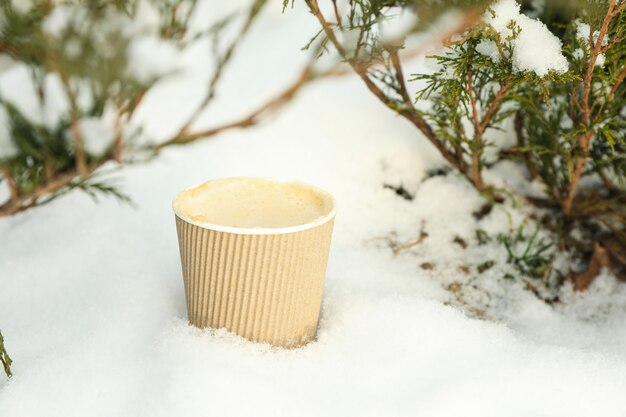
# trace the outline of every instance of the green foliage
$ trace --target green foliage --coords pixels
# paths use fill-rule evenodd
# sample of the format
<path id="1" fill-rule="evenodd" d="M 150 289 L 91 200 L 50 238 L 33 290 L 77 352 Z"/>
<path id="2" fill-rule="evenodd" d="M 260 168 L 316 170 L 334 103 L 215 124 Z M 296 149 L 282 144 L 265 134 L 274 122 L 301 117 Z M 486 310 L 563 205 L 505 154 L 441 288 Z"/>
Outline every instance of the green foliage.
<path id="1" fill-rule="evenodd" d="M 595 7 L 593 13 L 588 9 L 582 12 L 579 17 L 564 28 L 563 51 L 569 62 L 572 79 L 565 83 L 549 83 L 550 99 L 548 104 L 539 99 L 537 91 L 531 90 L 518 99 L 523 119 L 523 132 L 528 142 L 520 151 L 526 154 L 546 186 L 549 194 L 556 202 L 562 200 L 572 178 L 572 171 L 576 158 L 586 152 L 580 147 L 579 138 L 590 131 L 594 137 L 583 176 L 593 178 L 599 174 L 607 175 L 623 185 L 626 177 L 626 99 L 626 88 L 618 78 L 626 60 L 626 43 L 622 41 L 626 36 L 626 14 L 623 10 L 612 22 L 607 33 L 606 51 L 599 59 L 593 69 L 589 99 L 589 121 L 585 123 L 582 105 L 584 90 L 584 81 L 593 53 L 589 40 L 576 35 L 581 25 L 590 25 L 593 33 L 599 29 L 598 19 L 601 15 Z"/>
<path id="2" fill-rule="evenodd" d="M 27 208 L 47 203 L 73 189 L 79 189 L 91 195 L 112 196 L 124 202 L 128 198 L 98 173 L 100 167 L 110 160 L 120 163 L 144 160 L 156 154 L 158 146 L 138 144 L 135 140 L 141 132 L 141 125 L 130 128 L 132 116 L 146 94 L 160 78 L 169 74 L 138 70 L 134 67 L 132 57 L 139 56 L 133 48 L 156 46 L 181 50 L 201 38 L 210 38 L 218 68 L 211 82 L 206 100 L 191 117 L 189 125 L 213 97 L 216 83 L 239 38 L 235 39 L 223 52 L 219 50 L 223 32 L 237 21 L 234 13 L 198 33 L 188 34 L 188 25 L 198 0 L 131 0 L 93 0 L 82 2 L 53 2 L 38 0 L 25 10 L 17 9 L 12 1 L 0 4 L 0 56 L 30 75 L 31 80 L 22 89 L 41 111 L 28 110 L 12 102 L 10 91 L 0 91 L 0 122 L 6 125 L 10 138 L 9 149 L 0 149 L 0 182 L 8 183 L 11 195 L 8 200 L 0 201 L 0 216 L 13 214 Z M 95 124 L 108 134 L 101 138 L 110 143 L 96 144 L 87 139 L 88 129 Z M 242 33 L 246 31 L 266 1 L 256 0 L 250 9 Z"/>
<path id="3" fill-rule="evenodd" d="M 474 19 L 472 25 L 450 33 L 452 39 L 432 58 L 436 64 L 434 71 L 414 74 L 411 79 L 418 90 L 415 96 L 409 96 L 401 66 L 400 53 L 405 47 L 406 38 L 393 41 L 385 40 L 380 29 L 390 16 L 408 9 L 416 11 L 421 23 L 414 26 L 414 31 L 421 29 L 420 24 L 431 23 L 454 4 L 443 2 L 350 0 L 347 10 L 338 10 L 336 1 L 327 1 L 323 13 L 315 0 L 305 0 L 311 12 L 321 24 L 321 29 L 307 46 L 333 44 L 341 59 L 349 64 L 381 102 L 414 125 L 435 147 L 450 164 L 488 198 L 498 204 L 514 191 L 496 189 L 483 181 L 482 171 L 486 163 L 485 150 L 490 147 L 502 148 L 501 144 L 494 143 L 490 132 L 505 129 L 505 122 L 514 121 L 517 145 L 498 154 L 495 161 L 514 157 L 526 165 L 530 179 L 544 184 L 545 194 L 540 198 L 531 196 L 526 200 L 548 210 L 553 220 L 542 223 L 559 242 L 558 249 L 585 252 L 569 242 L 574 241 L 572 231 L 579 230 L 593 242 L 599 241 L 606 233 L 624 237 L 626 225 L 626 101 L 626 3 L 606 0 L 594 1 L 549 1 L 536 8 L 537 2 L 523 2 L 527 11 L 544 23 L 561 42 L 568 69 L 538 74 L 518 64 L 514 48 L 524 29 L 511 20 L 504 32 L 489 25 L 496 12 L 481 2 L 454 2 L 469 20 L 482 13 L 488 18 Z M 550 273 L 548 252 L 556 247 L 553 242 L 540 239 L 538 231 L 529 236 L 518 235 L 499 239 L 509 252 L 509 260 L 521 273 L 537 276 Z M 486 243 L 485 235 L 478 234 L 479 243 Z M 528 243 L 520 253 L 518 248 L 522 241 Z"/>
<path id="4" fill-rule="evenodd" d="M 508 254 L 508 261 L 521 274 L 535 278 L 543 278 L 550 271 L 551 265 L 551 250 L 555 246 L 553 242 L 539 235 L 540 229 L 536 228 L 534 232 L 528 236 L 525 233 L 524 227 L 520 226 L 512 235 L 502 234 L 497 237 L 506 249 Z"/>
<path id="5" fill-rule="evenodd" d="M 8 378 L 12 376 L 11 367 L 12 361 L 7 352 L 6 347 L 5 349 L 4 339 L 2 334 L 0 331 L 0 362 L 2 363 L 4 371 Z"/>
<path id="6" fill-rule="evenodd" d="M 27 12 L 15 9 L 12 2 L 4 2 L 0 8 L 0 53 L 8 57 L 18 65 L 26 66 L 30 72 L 37 102 L 42 109 L 49 105 L 50 100 L 65 99 L 67 110 L 55 120 L 42 120 L 25 113 L 6 98 L 4 92 L 0 91 L 0 108 L 6 115 L 5 119 L 15 150 L 9 153 L 1 152 L 0 166 L 9 171 L 19 196 L 29 196 L 49 186 L 51 194 L 42 198 L 36 195 L 32 202 L 26 204 L 43 204 L 75 186 L 69 182 L 63 187 L 57 187 L 58 181 L 74 173 L 86 178 L 102 163 L 115 157 L 114 142 L 102 153 L 94 153 L 85 147 L 80 122 L 85 119 L 111 120 L 116 112 L 119 122 L 130 117 L 140 99 L 157 79 L 139 79 L 128 68 L 128 53 L 131 41 L 138 35 L 151 35 L 151 29 L 130 26 L 140 4 L 136 1 L 99 0 L 72 4 L 58 4 L 38 0 Z M 170 15 L 164 15 L 160 30 L 165 32 L 171 25 L 171 36 L 180 36 L 182 30 L 177 19 Z M 107 188 L 91 188 L 91 192 L 100 190 L 103 194 L 118 195 Z M 122 142 L 121 124 L 114 140 Z M 179 6 L 186 2 L 176 1 Z M 115 129 L 109 121 L 110 130 Z"/>

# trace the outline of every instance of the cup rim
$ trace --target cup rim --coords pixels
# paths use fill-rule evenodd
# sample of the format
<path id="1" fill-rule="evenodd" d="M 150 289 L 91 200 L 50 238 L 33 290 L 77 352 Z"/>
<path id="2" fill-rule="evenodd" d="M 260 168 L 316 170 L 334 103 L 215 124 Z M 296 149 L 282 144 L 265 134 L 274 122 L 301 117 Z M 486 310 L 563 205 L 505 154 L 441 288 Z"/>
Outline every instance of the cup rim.
<path id="1" fill-rule="evenodd" d="M 267 235 L 293 233 L 311 229 L 324 224 L 334 219 L 337 213 L 337 202 L 334 196 L 330 193 L 321 188 L 301 181 L 265 176 L 237 176 L 233 177 L 216 178 L 187 187 L 176 194 L 172 201 L 172 208 L 176 216 L 182 220 L 188 223 L 201 228 L 226 233 L 245 235 Z M 225 180 L 237 180 L 264 180 L 279 183 L 287 183 L 306 187 L 317 193 L 329 198 L 332 208 L 328 214 L 321 216 L 310 222 L 299 225 L 274 228 L 269 227 L 247 228 L 231 226 L 227 226 L 213 223 L 199 222 L 190 219 L 176 210 L 175 203 L 180 194 L 189 190 L 214 181 Z"/>

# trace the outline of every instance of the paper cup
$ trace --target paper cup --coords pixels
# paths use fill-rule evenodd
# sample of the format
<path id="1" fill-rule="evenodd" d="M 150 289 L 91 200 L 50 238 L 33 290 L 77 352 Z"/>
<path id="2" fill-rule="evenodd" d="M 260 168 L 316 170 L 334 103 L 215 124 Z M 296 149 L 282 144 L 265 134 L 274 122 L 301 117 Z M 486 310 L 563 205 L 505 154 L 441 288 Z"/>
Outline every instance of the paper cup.
<path id="1" fill-rule="evenodd" d="M 287 348 L 301 346 L 316 337 L 325 275 L 336 208 L 334 198 L 321 189 L 298 182 L 287 182 L 264 178 L 240 177 L 210 181 L 183 191 L 174 199 L 174 207 L 189 320 L 194 326 L 226 329 L 250 340 Z"/>

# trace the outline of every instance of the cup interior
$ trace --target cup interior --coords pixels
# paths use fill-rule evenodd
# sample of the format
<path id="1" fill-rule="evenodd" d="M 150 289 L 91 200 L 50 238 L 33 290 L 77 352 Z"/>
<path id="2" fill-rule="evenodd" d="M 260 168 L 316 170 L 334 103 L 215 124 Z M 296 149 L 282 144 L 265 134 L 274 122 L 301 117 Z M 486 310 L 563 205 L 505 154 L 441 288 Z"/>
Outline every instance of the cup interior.
<path id="1" fill-rule="evenodd" d="M 184 220 L 203 227 L 234 229 L 226 231 L 257 230 L 263 229 L 272 230 L 295 228 L 323 223 L 325 219 L 333 216 L 335 207 L 334 200 L 330 194 L 316 187 L 295 181 L 281 181 L 267 178 L 249 177 L 237 177 L 224 179 L 212 180 L 180 192 L 174 200 L 173 207 L 176 214 Z"/>

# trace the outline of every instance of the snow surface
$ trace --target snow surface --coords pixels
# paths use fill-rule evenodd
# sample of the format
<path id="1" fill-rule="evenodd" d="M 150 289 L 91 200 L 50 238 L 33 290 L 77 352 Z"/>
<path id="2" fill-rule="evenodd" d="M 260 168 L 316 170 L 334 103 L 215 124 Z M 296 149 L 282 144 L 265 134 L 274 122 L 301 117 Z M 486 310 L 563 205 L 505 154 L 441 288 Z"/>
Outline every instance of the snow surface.
<path id="1" fill-rule="evenodd" d="M 112 175 L 123 190 L 133 196 L 135 208 L 106 199 L 96 203 L 77 191 L 46 206 L 0 222 L 0 325 L 14 363 L 12 380 L 0 376 L 0 417 L 60 416 L 516 416 L 626 416 L 626 287 L 605 273 L 584 293 L 575 293 L 566 285 L 558 305 L 550 306 L 537 299 L 520 281 L 503 280 L 507 256 L 499 244 L 476 245 L 474 234 L 479 227 L 494 235 L 523 223 L 528 215 L 522 207 L 503 206 L 478 221 L 472 214 L 483 201 L 465 181 L 453 174 L 429 177 L 426 173 L 444 164 L 435 151 L 408 123 L 382 108 L 357 78 L 347 77 L 323 80 L 307 87 L 286 110 L 269 122 L 248 131 L 231 131 L 206 141 L 166 151 L 149 164 L 128 166 Z M 318 339 L 302 349 L 287 351 L 250 343 L 226 332 L 194 329 L 187 322 L 171 199 L 179 189 L 208 179 L 237 175 L 277 176 L 305 181 L 325 188 L 337 197 L 339 205 Z M 204 127 L 231 120 L 253 108 L 294 77 L 306 56 L 298 50 L 317 29 L 315 21 L 299 7 L 281 16 L 279 4 L 266 10 L 224 75 L 217 104 L 198 123 Z M 188 49 L 180 59 L 186 72 L 160 81 L 137 112 L 150 140 L 163 140 L 201 97 L 207 68 L 206 47 Z M 489 181 L 513 185 L 523 181 L 522 172 L 513 164 L 503 164 L 486 173 Z M 422 227 L 429 235 L 421 244 L 394 257 L 388 245 L 390 237 L 402 243 L 417 237 Z M 404 200 L 382 184 L 402 185 L 415 196 L 413 201 Z M 480 276 L 475 267 L 489 258 L 497 264 Z M 468 242 L 467 250 L 452 242 L 457 235 Z M 211 3 L 203 2 L 200 11 L 210 10 Z"/>

